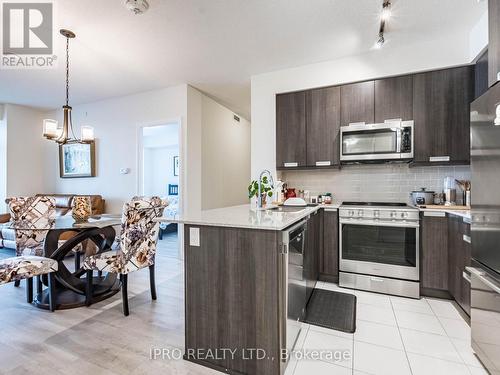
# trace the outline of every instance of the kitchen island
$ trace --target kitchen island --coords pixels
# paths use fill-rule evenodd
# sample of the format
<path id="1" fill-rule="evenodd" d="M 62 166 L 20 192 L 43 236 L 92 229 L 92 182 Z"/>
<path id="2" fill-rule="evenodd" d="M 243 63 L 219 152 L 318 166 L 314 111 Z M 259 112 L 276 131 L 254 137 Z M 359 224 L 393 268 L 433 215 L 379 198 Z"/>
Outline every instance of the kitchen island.
<path id="1" fill-rule="evenodd" d="M 282 351 L 293 347 L 300 323 L 290 321 L 288 310 L 289 271 L 287 246 L 283 244 L 288 228 L 300 225 L 307 227 L 308 218 L 319 214 L 320 206 L 289 209 L 285 208 L 259 211 L 252 210 L 248 205 L 203 211 L 195 215 L 161 219 L 184 224 L 185 278 L 185 359 L 209 367 L 228 373 L 270 375 L 284 374 L 286 361 L 281 358 Z M 314 269 L 317 260 L 313 257 L 309 260 L 304 259 L 304 264 L 310 263 Z M 312 272 L 312 279 L 318 276 Z"/>

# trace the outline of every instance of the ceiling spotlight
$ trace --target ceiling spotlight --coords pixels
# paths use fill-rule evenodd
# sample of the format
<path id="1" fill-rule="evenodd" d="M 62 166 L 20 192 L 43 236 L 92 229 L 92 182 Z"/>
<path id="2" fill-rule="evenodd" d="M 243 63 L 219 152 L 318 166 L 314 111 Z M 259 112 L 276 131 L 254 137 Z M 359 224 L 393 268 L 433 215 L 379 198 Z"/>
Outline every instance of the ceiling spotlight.
<path id="1" fill-rule="evenodd" d="M 383 4 L 383 10 L 382 8 L 381 19 L 384 21 L 388 21 L 391 16 L 391 5 L 390 1 L 385 1 Z"/>
<path id="2" fill-rule="evenodd" d="M 125 7 L 132 12 L 137 15 L 139 15 L 145 13 L 149 8 L 149 3 L 145 0 L 126 0 L 125 3 Z"/>
<path id="3" fill-rule="evenodd" d="M 384 39 L 383 33 L 380 33 L 377 42 L 376 42 L 374 47 L 377 49 L 383 48 L 381 47 L 383 46 L 385 42 L 385 37 Z"/>

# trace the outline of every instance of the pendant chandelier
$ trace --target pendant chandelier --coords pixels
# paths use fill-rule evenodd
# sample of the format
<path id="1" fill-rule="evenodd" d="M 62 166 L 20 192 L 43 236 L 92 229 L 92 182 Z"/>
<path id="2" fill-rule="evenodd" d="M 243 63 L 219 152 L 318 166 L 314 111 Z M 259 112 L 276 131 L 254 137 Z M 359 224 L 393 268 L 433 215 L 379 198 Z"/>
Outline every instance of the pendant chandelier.
<path id="1" fill-rule="evenodd" d="M 55 141 L 59 144 L 74 143 L 90 143 L 94 141 L 94 131 L 93 127 L 87 126 L 81 126 L 81 137 L 77 138 L 74 133 L 71 114 L 72 108 L 69 104 L 69 40 L 75 38 L 75 34 L 69 30 L 61 29 L 60 32 L 66 39 L 66 102 L 63 107 L 63 114 L 64 114 L 62 127 L 59 127 L 57 120 L 47 119 L 43 119 L 43 134 L 45 138 Z"/>

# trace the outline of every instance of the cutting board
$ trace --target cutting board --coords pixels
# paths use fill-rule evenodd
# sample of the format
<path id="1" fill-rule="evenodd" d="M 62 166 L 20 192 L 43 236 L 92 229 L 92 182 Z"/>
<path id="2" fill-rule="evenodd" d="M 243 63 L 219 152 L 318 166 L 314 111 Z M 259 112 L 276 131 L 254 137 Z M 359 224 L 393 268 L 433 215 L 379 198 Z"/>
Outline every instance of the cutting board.
<path id="1" fill-rule="evenodd" d="M 463 206 L 457 205 L 453 206 L 437 205 L 420 205 L 417 207 L 425 209 L 430 209 L 449 210 L 469 210 L 472 208 L 469 206 Z"/>

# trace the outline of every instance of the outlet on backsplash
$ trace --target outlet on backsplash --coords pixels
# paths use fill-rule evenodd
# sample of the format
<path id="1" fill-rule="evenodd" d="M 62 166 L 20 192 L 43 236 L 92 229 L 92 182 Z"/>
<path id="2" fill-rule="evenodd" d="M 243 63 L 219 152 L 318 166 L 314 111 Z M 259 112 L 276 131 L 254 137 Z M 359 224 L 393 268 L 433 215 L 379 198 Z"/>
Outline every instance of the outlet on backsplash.
<path id="1" fill-rule="evenodd" d="M 406 164 L 385 164 L 383 165 L 357 165 L 347 166 L 339 170 L 321 170 L 279 171 L 278 175 L 281 180 L 286 181 L 289 185 L 302 190 L 308 190 L 312 196 L 332 191 L 335 201 L 376 201 L 399 202 L 410 202 L 409 195 L 411 191 L 426 187 L 429 191 L 442 192 L 444 178 L 451 177 L 461 180 L 471 180 L 470 166 L 438 167 L 421 167 L 411 168 Z"/>

